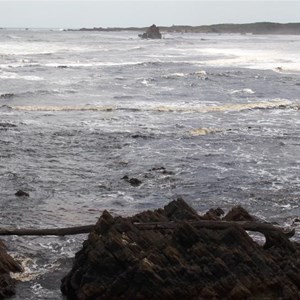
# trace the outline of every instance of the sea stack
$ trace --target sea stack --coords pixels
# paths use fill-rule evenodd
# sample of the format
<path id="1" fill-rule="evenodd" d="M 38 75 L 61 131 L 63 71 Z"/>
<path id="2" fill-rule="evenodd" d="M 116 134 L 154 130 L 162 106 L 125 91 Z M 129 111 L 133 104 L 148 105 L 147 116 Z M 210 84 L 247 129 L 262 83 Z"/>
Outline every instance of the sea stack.
<path id="1" fill-rule="evenodd" d="M 145 33 L 138 35 L 143 39 L 161 39 L 162 37 L 162 36 L 159 30 L 159 26 L 158 28 L 154 23 L 153 25 L 149 27 Z"/>

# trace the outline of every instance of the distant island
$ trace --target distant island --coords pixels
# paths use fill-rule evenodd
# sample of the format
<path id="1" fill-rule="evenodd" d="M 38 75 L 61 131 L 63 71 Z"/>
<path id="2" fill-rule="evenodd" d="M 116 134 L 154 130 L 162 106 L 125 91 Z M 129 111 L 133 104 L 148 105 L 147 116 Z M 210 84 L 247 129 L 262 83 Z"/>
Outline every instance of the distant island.
<path id="1" fill-rule="evenodd" d="M 256 22 L 258 23 L 238 24 L 225 24 L 207 25 L 195 26 L 183 25 L 163 26 L 159 26 L 160 32 L 168 33 L 172 32 L 185 33 L 228 33 L 251 34 L 273 34 L 300 35 L 300 23 L 288 23 L 284 24 L 280 23 L 264 22 Z M 85 28 L 77 29 L 76 31 L 117 31 L 146 31 L 149 27 L 125 27 L 127 28 L 117 27 L 106 28 L 100 27 L 96 27 L 92 28 Z M 76 29 L 70 29 L 67 31 L 72 31 Z"/>

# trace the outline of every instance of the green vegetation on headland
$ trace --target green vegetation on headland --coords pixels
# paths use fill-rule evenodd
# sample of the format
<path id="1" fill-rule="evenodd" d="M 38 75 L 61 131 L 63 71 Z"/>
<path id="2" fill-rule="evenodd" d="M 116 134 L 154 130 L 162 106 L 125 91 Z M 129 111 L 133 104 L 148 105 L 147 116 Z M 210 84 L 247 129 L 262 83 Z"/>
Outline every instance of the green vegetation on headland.
<path id="1" fill-rule="evenodd" d="M 192 33 L 237 33 L 244 34 L 248 33 L 253 34 L 289 34 L 296 35 L 300 34 L 300 23 L 287 23 L 287 24 L 267 22 L 257 22 L 259 23 L 239 24 L 227 24 L 205 25 L 197 26 L 179 25 L 175 25 L 167 27 L 165 26 L 159 26 L 159 29 L 163 32 L 169 32 Z M 83 31 L 146 31 L 148 27 L 129 27 L 125 28 L 117 27 L 106 28 L 98 27 L 92 28 L 82 28 L 78 30 Z"/>

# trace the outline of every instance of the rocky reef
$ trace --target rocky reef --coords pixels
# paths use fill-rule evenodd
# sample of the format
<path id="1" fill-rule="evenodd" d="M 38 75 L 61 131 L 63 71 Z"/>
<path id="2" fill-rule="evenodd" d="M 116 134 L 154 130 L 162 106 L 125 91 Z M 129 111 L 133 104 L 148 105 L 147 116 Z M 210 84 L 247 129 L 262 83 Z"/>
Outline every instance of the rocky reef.
<path id="1" fill-rule="evenodd" d="M 161 39 L 162 37 L 161 33 L 160 32 L 158 27 L 154 24 L 152 25 L 147 29 L 145 33 L 138 35 L 143 39 Z"/>
<path id="2" fill-rule="evenodd" d="M 201 216 L 181 198 L 168 204 L 162 209 L 144 212 L 128 218 L 114 217 L 105 210 L 82 247 L 76 255 L 72 269 L 62 280 L 61 290 L 68 300 L 123 299 L 196 299 L 277 299 L 290 300 L 300 299 L 300 245 L 291 241 L 283 231 L 269 224 L 260 223 L 241 207 L 235 207 L 223 217 L 224 213 L 221 208 L 213 209 Z M 245 228 L 252 228 L 250 224 L 255 224 L 266 237 L 266 242 L 263 246 L 255 242 L 248 234 Z"/>
<path id="3" fill-rule="evenodd" d="M 14 279 L 10 276 L 10 272 L 22 272 L 22 268 L 6 251 L 6 247 L 2 241 L 0 241 L 0 299 L 4 299 L 14 295 L 15 293 L 15 288 L 16 280 Z"/>

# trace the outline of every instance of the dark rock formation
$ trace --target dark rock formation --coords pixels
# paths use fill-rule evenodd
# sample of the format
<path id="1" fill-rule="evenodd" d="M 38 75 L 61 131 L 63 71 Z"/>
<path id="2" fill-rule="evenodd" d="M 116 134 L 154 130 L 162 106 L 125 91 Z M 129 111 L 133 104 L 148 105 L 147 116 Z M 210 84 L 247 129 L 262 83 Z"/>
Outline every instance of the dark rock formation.
<path id="1" fill-rule="evenodd" d="M 203 219 L 210 220 L 216 220 L 220 219 L 223 214 L 224 216 L 224 211 L 220 208 L 219 207 L 216 209 L 210 209 L 204 216 L 203 214 Z"/>
<path id="2" fill-rule="evenodd" d="M 148 28 L 145 33 L 144 33 L 138 36 L 141 37 L 143 39 L 161 39 L 162 37 L 162 36 L 159 30 L 159 27 L 158 27 L 154 24 Z"/>
<path id="3" fill-rule="evenodd" d="M 29 197 L 29 193 L 26 192 L 21 190 L 18 190 L 15 194 L 15 196 L 20 197 Z"/>
<path id="4" fill-rule="evenodd" d="M 126 174 L 122 179 L 126 181 L 131 184 L 131 185 L 136 187 L 137 186 L 141 185 L 142 183 L 142 181 L 136 178 L 129 178 Z"/>
<path id="5" fill-rule="evenodd" d="M 1 240 L 0 242 L 0 299 L 4 299 L 11 296 L 15 294 L 15 288 L 16 280 L 15 280 L 10 276 L 10 272 L 23 272 L 22 268 L 11 256 L 7 254 L 5 245 Z"/>
<path id="6" fill-rule="evenodd" d="M 161 209 L 141 213 L 129 218 L 113 217 L 105 210 L 80 251 L 76 255 L 72 270 L 68 274 L 62 281 L 61 290 L 69 300 L 116 299 L 224 299 L 232 300 L 255 299 L 281 299 L 285 300 L 300 299 L 300 245 L 285 239 L 274 240 L 266 249 L 253 241 L 244 229 L 237 225 L 231 225 L 224 229 L 214 230 L 197 227 L 193 225 L 203 219 L 180 198 Z M 171 222 L 172 227 L 148 230 L 143 230 L 133 223 L 156 222 Z M 210 211 L 219 218 L 222 214 L 222 210 L 218 209 Z M 230 213 L 223 218 L 238 219 L 237 214 Z M 234 210 L 242 212 L 241 207 Z M 246 217 L 243 212 L 241 218 Z M 218 221 L 208 221 L 213 223 Z"/>

